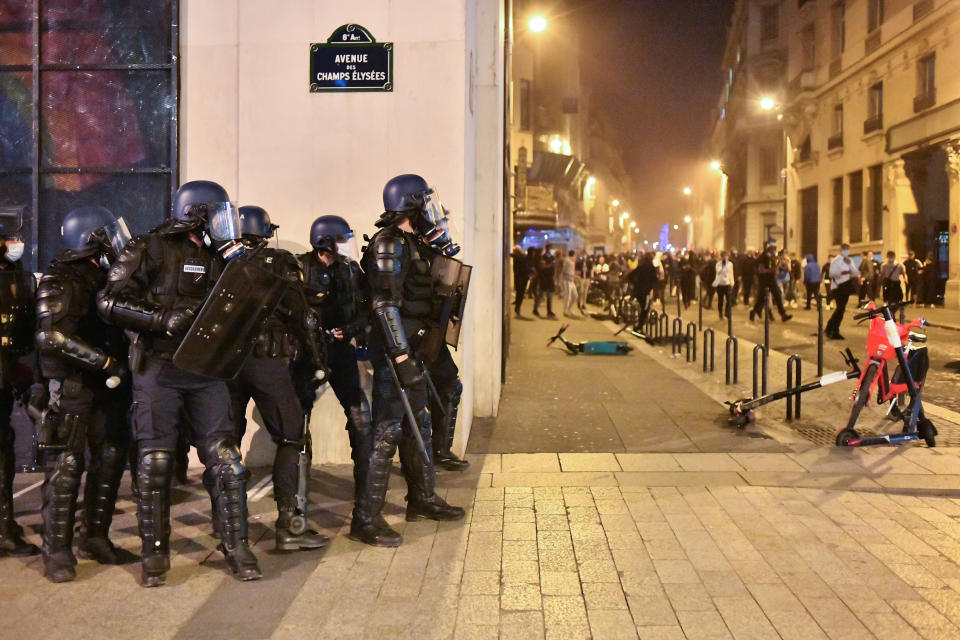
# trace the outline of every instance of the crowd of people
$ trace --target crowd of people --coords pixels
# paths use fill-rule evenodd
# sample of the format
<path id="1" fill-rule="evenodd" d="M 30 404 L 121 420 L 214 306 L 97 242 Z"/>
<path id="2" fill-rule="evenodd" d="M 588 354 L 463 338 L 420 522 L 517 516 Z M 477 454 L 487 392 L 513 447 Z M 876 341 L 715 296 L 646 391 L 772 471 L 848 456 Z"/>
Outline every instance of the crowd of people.
<path id="1" fill-rule="evenodd" d="M 546 317 L 553 318 L 553 296 L 558 295 L 562 302 L 562 312 L 567 318 L 583 312 L 589 296 L 611 304 L 627 293 L 638 301 L 642 318 L 653 302 L 665 302 L 666 296 L 678 296 L 685 309 L 696 303 L 712 310 L 716 299 L 716 310 L 722 319 L 738 301 L 750 308 L 749 320 L 762 319 L 768 291 L 771 304 L 783 321 L 792 319 L 788 309 L 812 309 L 820 295 L 825 309 L 833 311 L 825 331 L 828 338 L 841 339 L 839 329 L 849 297 L 857 296 L 858 305 L 874 299 L 890 303 L 906 300 L 912 304 L 935 306 L 938 299 L 939 265 L 932 251 L 921 262 L 912 251 L 898 259 L 893 251 L 888 252 L 882 260 L 871 251 L 864 251 L 856 261 L 845 243 L 838 255 L 832 254 L 821 264 L 812 253 L 801 258 L 770 243 L 761 251 L 716 250 L 644 251 L 613 254 L 593 254 L 571 250 L 515 247 L 512 256 L 515 298 L 514 311 L 519 318 L 524 300 L 529 297 L 533 299 L 533 315 L 540 317 L 541 304 L 546 299 Z"/>

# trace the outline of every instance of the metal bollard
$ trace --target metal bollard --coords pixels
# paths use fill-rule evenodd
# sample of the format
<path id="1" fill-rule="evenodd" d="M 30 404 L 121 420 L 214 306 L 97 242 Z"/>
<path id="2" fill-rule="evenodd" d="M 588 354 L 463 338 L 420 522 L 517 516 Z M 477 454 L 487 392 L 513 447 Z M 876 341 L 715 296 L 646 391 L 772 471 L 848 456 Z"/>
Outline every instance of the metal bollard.
<path id="1" fill-rule="evenodd" d="M 701 280 L 699 274 L 696 277 L 696 287 L 698 306 L 698 321 L 697 325 L 699 331 L 703 326 L 703 296 L 701 288 Z"/>
<path id="2" fill-rule="evenodd" d="M 658 340 L 662 343 L 669 338 L 669 331 L 670 327 L 669 320 L 669 316 L 665 313 L 659 316 L 659 321 Z"/>
<path id="3" fill-rule="evenodd" d="M 770 322 L 772 313 L 771 304 L 771 294 L 768 288 L 765 293 L 764 308 L 764 346 L 765 350 L 769 351 L 770 345 Z"/>
<path id="4" fill-rule="evenodd" d="M 756 345 L 753 350 L 753 398 L 756 398 L 767 393 L 767 375 L 768 353 L 763 345 Z M 762 379 L 759 378 L 761 365 L 762 367 Z"/>
<path id="5" fill-rule="evenodd" d="M 683 325 L 682 318 L 674 318 L 672 330 L 673 335 L 672 338 L 672 354 L 679 354 L 681 349 L 680 340 L 683 333 Z"/>
<path id="6" fill-rule="evenodd" d="M 824 368 L 824 334 L 823 311 L 823 296 L 818 290 L 817 295 L 818 317 L 817 348 L 818 348 L 817 369 L 817 373 L 818 377 L 822 377 Z"/>
<path id="7" fill-rule="evenodd" d="M 799 419 L 801 414 L 801 394 L 799 390 L 802 385 L 801 379 L 802 365 L 801 359 L 798 354 L 794 354 L 787 360 L 786 385 L 788 391 L 792 391 L 793 398 L 787 395 L 786 402 L 786 419 L 791 420 L 794 416 Z"/>
<path id="8" fill-rule="evenodd" d="M 698 330 L 696 324 L 692 322 L 687 324 L 686 331 L 686 358 L 687 362 L 695 362 L 697 358 L 697 336 Z M 691 356 L 691 348 L 692 350 L 692 359 Z"/>
<path id="9" fill-rule="evenodd" d="M 738 351 L 739 347 L 737 338 L 731 336 L 727 339 L 725 348 L 726 352 L 726 385 L 738 384 L 738 360 L 739 362 Z"/>
<path id="10" fill-rule="evenodd" d="M 901 306 L 899 310 L 899 324 L 903 325 L 906 324 L 905 315 L 905 307 Z"/>
<path id="11" fill-rule="evenodd" d="M 728 336 L 733 337 L 733 312 L 732 314 L 733 302 L 735 301 L 735 297 L 733 293 L 733 289 L 731 286 L 731 291 L 728 297 L 727 313 L 728 327 Z"/>
<path id="12" fill-rule="evenodd" d="M 681 299 L 682 297 L 682 282 L 678 282 L 677 287 L 677 293 L 676 297 L 677 305 L 677 313 L 678 317 L 682 317 Z"/>
<path id="13" fill-rule="evenodd" d="M 713 372 L 715 368 L 715 364 L 714 360 L 715 356 L 715 332 L 711 327 L 703 331 L 703 371 L 708 372 L 708 363 L 707 359 L 708 351 L 708 343 L 709 345 L 709 371 Z"/>

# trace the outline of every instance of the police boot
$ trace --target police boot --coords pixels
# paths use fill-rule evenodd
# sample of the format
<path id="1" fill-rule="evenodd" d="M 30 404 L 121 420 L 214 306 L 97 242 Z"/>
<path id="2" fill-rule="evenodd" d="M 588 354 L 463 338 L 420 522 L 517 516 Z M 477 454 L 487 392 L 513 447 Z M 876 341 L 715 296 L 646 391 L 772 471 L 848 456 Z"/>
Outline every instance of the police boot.
<path id="1" fill-rule="evenodd" d="M 202 482 L 209 495 L 211 504 L 211 513 L 212 537 L 216 539 L 222 539 L 223 521 L 220 513 L 216 506 L 214 491 L 216 484 L 215 474 L 212 468 L 204 469 L 202 476 Z"/>
<path id="2" fill-rule="evenodd" d="M 362 406 L 349 407 L 348 412 L 348 422 L 347 427 L 351 450 L 351 455 L 354 465 L 353 473 L 354 481 L 354 502 L 355 506 L 360 503 L 361 497 L 365 494 L 373 443 L 373 433 L 370 421 L 369 408 L 364 397 Z"/>
<path id="3" fill-rule="evenodd" d="M 35 545 L 28 543 L 22 538 L 23 532 L 20 526 L 15 522 L 12 495 L 14 468 L 13 451 L 12 442 L 0 443 L 0 557 L 9 555 L 17 557 L 35 555 L 40 552 L 39 548 Z"/>
<path id="4" fill-rule="evenodd" d="M 348 538 L 373 546 L 388 547 L 398 547 L 402 542 L 402 536 L 388 525 L 382 516 L 382 510 L 385 502 L 388 480 L 396 445 L 400 432 L 400 423 L 392 421 L 377 424 L 370 442 L 368 455 L 366 459 L 364 480 L 357 496 Z M 354 456 L 359 456 L 361 443 L 357 441 L 358 445 L 354 450 Z"/>
<path id="5" fill-rule="evenodd" d="M 165 575 L 170 568 L 169 551 L 170 523 L 170 489 L 173 467 L 173 452 L 166 450 L 149 450 L 141 453 L 137 466 L 138 483 L 140 495 L 137 512 L 139 530 L 142 543 L 141 578 L 143 587 L 155 587 L 165 584 Z"/>
<path id="6" fill-rule="evenodd" d="M 222 538 L 218 548 L 224 555 L 230 571 L 241 581 L 259 580 L 262 576 L 256 558 L 249 546 L 246 495 L 246 482 L 248 474 L 243 466 L 240 452 L 235 442 L 231 439 L 220 439 L 211 444 L 206 458 L 212 466 L 215 483 L 214 491 L 215 505 L 222 521 Z"/>
<path id="7" fill-rule="evenodd" d="M 465 514 L 463 509 L 449 505 L 441 498 L 435 494 L 435 472 L 432 460 L 428 457 L 427 452 L 421 450 L 416 440 L 409 436 L 404 436 L 400 444 L 400 454 L 401 468 L 408 485 L 406 520 L 411 521 L 426 519 L 441 521 L 450 521 L 462 519 Z M 417 415 L 424 441 L 429 440 L 426 436 L 430 433 L 431 419 L 428 411 L 422 411 Z"/>
<path id="8" fill-rule="evenodd" d="M 276 524 L 276 550 L 281 551 L 293 551 L 317 549 L 322 549 L 329 545 L 329 538 L 310 528 L 306 517 L 293 508 L 279 508 Z"/>
<path id="9" fill-rule="evenodd" d="M 462 471 L 469 467 L 469 462 L 458 458 L 451 450 L 453 443 L 457 417 L 462 389 L 462 383 L 458 380 L 446 408 L 446 413 L 438 416 L 432 414 L 432 420 L 435 420 L 435 425 L 432 431 L 432 441 L 435 467 L 451 471 Z"/>
<path id="10" fill-rule="evenodd" d="M 84 518 L 78 538 L 78 556 L 87 559 L 93 559 L 101 564 L 112 565 L 122 564 L 121 554 L 108 537 L 124 467 L 124 457 L 120 449 L 112 444 L 104 444 L 98 461 L 91 461 L 87 474 L 84 492 Z"/>
<path id="11" fill-rule="evenodd" d="M 69 450 L 62 453 L 57 457 L 53 470 L 48 473 L 43 486 L 43 500 L 42 513 L 44 525 L 42 551 L 45 576 L 51 581 L 57 583 L 71 581 L 76 577 L 75 566 L 77 562 L 72 550 L 72 546 L 76 505 L 82 468 L 81 457 Z"/>

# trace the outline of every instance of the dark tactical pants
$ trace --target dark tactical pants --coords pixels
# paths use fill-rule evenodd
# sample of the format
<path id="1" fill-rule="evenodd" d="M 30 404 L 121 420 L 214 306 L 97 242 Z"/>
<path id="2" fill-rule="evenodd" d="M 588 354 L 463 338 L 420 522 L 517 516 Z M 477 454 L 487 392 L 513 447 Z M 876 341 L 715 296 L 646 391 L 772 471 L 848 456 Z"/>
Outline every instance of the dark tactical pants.
<path id="1" fill-rule="evenodd" d="M 343 409 L 347 419 L 346 427 L 351 448 L 351 457 L 354 463 L 354 497 L 356 505 L 371 498 L 367 488 L 370 476 L 374 444 L 374 435 L 371 421 L 369 404 L 361 385 L 356 350 L 349 341 L 333 341 L 327 344 L 327 365 L 330 371 L 329 383 Z M 380 460 L 380 466 L 389 468 L 389 461 Z"/>
<path id="2" fill-rule="evenodd" d="M 295 509 L 298 473 L 298 459 L 304 435 L 304 415 L 291 376 L 288 359 L 281 357 L 258 357 L 252 354 L 244 363 L 236 379 L 228 383 L 236 429 L 237 443 L 241 441 L 246 429 L 246 408 L 252 397 L 273 442 L 277 445 L 273 468 L 274 493 L 279 507 L 285 509 Z"/>
<path id="3" fill-rule="evenodd" d="M 437 392 L 437 398 L 430 392 L 429 403 L 430 415 L 433 434 L 433 451 L 447 450 L 452 444 L 456 418 L 462 391 L 462 385 L 459 379 L 459 371 L 452 357 L 448 346 L 444 344 L 440 350 L 438 357 L 428 365 L 428 370 Z"/>

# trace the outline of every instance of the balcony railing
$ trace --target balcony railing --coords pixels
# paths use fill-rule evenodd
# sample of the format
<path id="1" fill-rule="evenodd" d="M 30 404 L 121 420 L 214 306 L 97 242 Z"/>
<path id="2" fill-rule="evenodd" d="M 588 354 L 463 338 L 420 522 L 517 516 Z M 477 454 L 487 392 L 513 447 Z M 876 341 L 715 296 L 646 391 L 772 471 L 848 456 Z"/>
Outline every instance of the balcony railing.
<path id="1" fill-rule="evenodd" d="M 843 134 L 839 133 L 832 136 L 827 140 L 827 146 L 828 150 L 832 150 L 836 149 L 843 148 Z"/>
<path id="2" fill-rule="evenodd" d="M 877 115 L 873 116 L 864 121 L 863 126 L 863 131 L 864 135 L 883 129 L 883 124 L 882 113 Z"/>
<path id="3" fill-rule="evenodd" d="M 936 93 L 935 89 L 932 89 L 925 94 L 919 95 L 915 97 L 913 102 L 914 112 L 918 113 L 927 109 L 935 105 L 936 103 Z"/>

